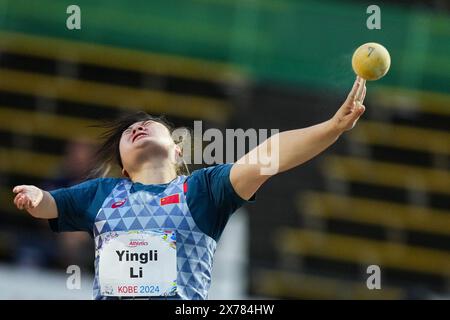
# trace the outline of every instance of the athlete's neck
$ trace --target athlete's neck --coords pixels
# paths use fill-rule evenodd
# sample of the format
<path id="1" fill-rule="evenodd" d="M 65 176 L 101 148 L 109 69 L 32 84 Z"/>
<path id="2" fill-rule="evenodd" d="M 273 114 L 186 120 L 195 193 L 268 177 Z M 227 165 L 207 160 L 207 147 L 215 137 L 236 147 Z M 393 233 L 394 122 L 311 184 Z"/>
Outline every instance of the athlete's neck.
<path id="1" fill-rule="evenodd" d="M 138 182 L 144 184 L 164 184 L 170 182 L 177 177 L 177 175 L 174 167 L 171 163 L 164 161 L 159 162 L 155 163 L 148 162 L 141 165 L 131 172 L 129 172 L 130 179 L 134 182 Z"/>

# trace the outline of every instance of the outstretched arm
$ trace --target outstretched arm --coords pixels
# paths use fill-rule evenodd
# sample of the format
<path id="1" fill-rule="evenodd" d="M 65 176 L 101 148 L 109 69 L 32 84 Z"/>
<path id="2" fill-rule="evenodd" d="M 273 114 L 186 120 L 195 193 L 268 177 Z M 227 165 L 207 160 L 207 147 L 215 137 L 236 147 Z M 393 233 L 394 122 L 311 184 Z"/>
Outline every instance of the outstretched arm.
<path id="1" fill-rule="evenodd" d="M 353 128 L 365 109 L 363 103 L 366 91 L 365 80 L 358 77 L 355 81 L 354 85 L 347 98 L 343 104 L 332 118 L 324 122 L 310 127 L 282 132 L 271 137 L 252 150 L 234 164 L 230 173 L 230 180 L 237 194 L 244 199 L 249 199 L 269 177 L 297 166 L 311 159 L 323 151 L 336 141 L 342 133 Z M 268 165 L 267 161 L 263 161 L 261 155 L 267 155 L 270 160 Z M 268 171 L 267 167 L 275 168 L 277 169 Z"/>
<path id="2" fill-rule="evenodd" d="M 58 212 L 57 208 L 56 203 L 53 197 L 49 192 L 42 190 L 35 186 L 29 185 L 21 185 L 14 187 L 13 192 L 17 194 L 14 199 L 14 203 L 19 210 L 25 209 L 33 216 L 37 218 L 50 219 L 58 217 Z"/>

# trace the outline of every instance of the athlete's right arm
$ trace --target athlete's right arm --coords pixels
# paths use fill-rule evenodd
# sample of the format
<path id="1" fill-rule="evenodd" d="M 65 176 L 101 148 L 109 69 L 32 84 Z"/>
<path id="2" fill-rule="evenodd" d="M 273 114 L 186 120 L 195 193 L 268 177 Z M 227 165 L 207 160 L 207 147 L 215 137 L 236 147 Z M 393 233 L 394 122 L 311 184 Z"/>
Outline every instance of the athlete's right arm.
<path id="1" fill-rule="evenodd" d="M 48 192 L 37 187 L 32 185 L 20 185 L 13 188 L 13 192 L 17 194 L 14 199 L 14 203 L 18 209 L 22 210 L 24 209 L 28 211 L 33 217 L 45 219 L 52 219 L 58 217 L 58 211 L 57 206 L 55 200 L 52 195 Z"/>

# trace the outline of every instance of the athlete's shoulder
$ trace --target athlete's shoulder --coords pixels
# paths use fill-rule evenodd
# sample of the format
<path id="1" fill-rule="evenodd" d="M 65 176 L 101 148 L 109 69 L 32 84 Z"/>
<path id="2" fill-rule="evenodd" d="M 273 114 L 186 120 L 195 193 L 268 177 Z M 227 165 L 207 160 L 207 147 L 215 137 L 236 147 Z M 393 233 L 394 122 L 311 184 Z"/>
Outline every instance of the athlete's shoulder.
<path id="1" fill-rule="evenodd" d="M 196 170 L 191 173 L 189 177 L 195 177 L 202 176 L 215 175 L 219 174 L 220 175 L 225 175 L 229 174 L 230 171 L 233 164 L 234 163 L 226 163 L 222 164 L 219 164 L 210 166 Z"/>
<path id="2" fill-rule="evenodd" d="M 101 187 L 113 187 L 123 180 L 127 180 L 125 179 L 120 178 L 104 177 L 106 178 L 101 177 L 99 178 L 95 178 L 86 180 L 76 185 L 72 186 L 72 189 L 98 188 Z"/>
<path id="3" fill-rule="evenodd" d="M 193 171 L 186 179 L 189 188 L 199 188 L 196 191 L 204 190 L 203 191 L 214 189 L 215 184 L 221 184 L 224 182 L 229 181 L 229 176 L 232 164 L 228 163 L 222 164 L 214 165 Z"/>

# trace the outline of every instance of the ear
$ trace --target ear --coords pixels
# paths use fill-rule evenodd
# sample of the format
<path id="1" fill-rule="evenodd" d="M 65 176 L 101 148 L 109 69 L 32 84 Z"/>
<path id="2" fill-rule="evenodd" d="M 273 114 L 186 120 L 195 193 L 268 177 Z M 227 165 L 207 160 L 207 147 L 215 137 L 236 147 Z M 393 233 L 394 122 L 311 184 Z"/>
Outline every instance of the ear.
<path id="1" fill-rule="evenodd" d="M 175 150 L 176 154 L 178 157 L 182 157 L 182 150 L 180 146 L 179 145 L 175 145 Z"/>
<path id="2" fill-rule="evenodd" d="M 182 155 L 182 150 L 180 146 L 179 145 L 175 145 L 175 158 L 177 163 L 180 163 L 183 156 Z"/>
<path id="3" fill-rule="evenodd" d="M 122 169 L 121 173 L 122 171 L 122 175 L 124 175 L 124 176 L 129 178 L 129 176 L 128 172 L 124 169 Z"/>

